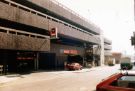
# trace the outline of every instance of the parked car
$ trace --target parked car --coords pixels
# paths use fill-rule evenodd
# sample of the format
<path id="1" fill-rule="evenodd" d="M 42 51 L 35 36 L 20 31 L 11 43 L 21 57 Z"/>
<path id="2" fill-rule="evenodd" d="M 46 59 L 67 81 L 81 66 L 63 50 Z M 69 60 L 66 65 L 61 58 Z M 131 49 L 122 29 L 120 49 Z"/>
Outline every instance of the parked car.
<path id="1" fill-rule="evenodd" d="M 68 63 L 67 65 L 66 63 L 66 68 L 69 70 L 81 70 L 82 69 L 82 65 L 81 65 L 78 63 Z"/>
<path id="2" fill-rule="evenodd" d="M 134 77 L 135 79 L 135 74 L 128 74 L 116 73 L 118 74 L 114 74 L 109 77 L 105 79 L 96 86 L 96 91 L 135 91 L 135 81 Z"/>

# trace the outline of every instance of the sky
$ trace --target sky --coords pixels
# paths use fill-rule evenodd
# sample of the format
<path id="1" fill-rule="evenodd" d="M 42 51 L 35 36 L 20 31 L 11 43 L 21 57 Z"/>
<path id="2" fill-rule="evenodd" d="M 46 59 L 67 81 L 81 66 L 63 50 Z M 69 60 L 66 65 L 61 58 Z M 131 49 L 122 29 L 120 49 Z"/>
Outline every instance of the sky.
<path id="1" fill-rule="evenodd" d="M 88 20 L 92 22 L 102 29 L 105 37 L 112 41 L 112 52 L 120 52 L 127 55 L 132 55 L 135 53 L 134 51 L 134 47 L 132 46 L 131 45 L 130 37 L 133 35 L 133 31 L 135 31 L 134 16 L 134 4 L 133 0 L 56 0 L 60 3 L 61 3 L 67 7 L 74 11 L 80 15 L 84 17 Z"/>

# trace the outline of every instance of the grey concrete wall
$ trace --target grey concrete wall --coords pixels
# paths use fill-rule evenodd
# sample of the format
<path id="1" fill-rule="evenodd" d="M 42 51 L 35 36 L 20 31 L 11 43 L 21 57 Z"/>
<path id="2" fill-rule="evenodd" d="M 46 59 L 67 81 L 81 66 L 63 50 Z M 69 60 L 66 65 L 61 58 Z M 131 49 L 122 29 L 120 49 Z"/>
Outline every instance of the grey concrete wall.
<path id="1" fill-rule="evenodd" d="M 110 45 L 112 44 L 112 41 L 106 38 L 104 38 L 104 43 Z"/>
<path id="2" fill-rule="evenodd" d="M 79 39 L 90 42 L 98 44 L 100 44 L 100 39 L 98 37 L 87 34 L 78 30 L 72 28 L 68 26 L 66 26 L 63 24 L 59 23 L 49 20 L 49 29 L 54 28 L 52 27 L 57 27 L 58 29 L 58 33 L 68 36 Z"/>
<path id="3" fill-rule="evenodd" d="M 104 50 L 104 55 L 110 55 L 111 53 L 111 48 L 112 50 L 111 46 L 105 45 L 107 46 L 103 46 L 105 47 Z M 101 49 L 97 47 L 94 47 L 93 50 L 93 54 L 97 54 L 100 55 L 101 53 Z"/>
<path id="4" fill-rule="evenodd" d="M 0 49 L 7 49 L 22 50 L 37 51 L 50 51 L 50 41 L 49 39 L 45 39 L 30 37 L 24 35 L 20 35 L 10 34 L 0 32 Z"/>
<path id="5" fill-rule="evenodd" d="M 0 16 L 0 18 L 7 19 L 11 21 L 13 21 L 24 24 L 40 28 L 47 30 L 49 30 L 47 29 L 51 30 L 51 28 L 57 27 L 58 29 L 58 33 L 66 35 L 70 37 L 74 37 L 78 39 L 81 39 L 82 40 L 91 42 L 99 44 L 100 42 L 100 40 L 98 40 L 93 36 L 91 36 L 78 30 L 72 28 L 61 23 L 59 23 L 50 19 L 48 19 L 46 18 L 32 13 L 21 9 L 16 7 L 11 6 L 7 4 L 0 2 L 0 8 L 1 6 L 0 13 L 1 11 Z"/>
<path id="6" fill-rule="evenodd" d="M 97 47 L 94 47 L 93 50 L 93 54 L 100 55 L 101 53 L 101 48 Z"/>
<path id="7" fill-rule="evenodd" d="M 112 55 L 110 50 L 105 50 L 104 53 L 105 56 L 111 56 Z"/>
<path id="8" fill-rule="evenodd" d="M 100 33 L 100 31 L 98 27 L 94 24 L 92 22 L 90 23 L 86 21 L 82 18 L 78 17 L 78 15 L 73 13 L 71 12 L 73 11 L 68 11 L 67 9 L 63 8 L 63 6 L 59 3 L 54 3 L 54 1 L 52 0 L 27 0 L 29 1 L 43 7 L 55 13 L 68 19 L 81 25 L 95 32 Z"/>
<path id="9" fill-rule="evenodd" d="M 41 16 L 37 16 L 37 15 L 24 10 L 20 9 L 16 7 L 11 6 L 7 4 L 0 2 L 0 10 L 1 14 L 0 12 L 0 18 L 1 18 L 13 21 L 24 24 L 37 27 L 42 28 L 48 30 L 48 23 L 47 19 L 42 18 Z"/>
<path id="10" fill-rule="evenodd" d="M 110 45 L 105 44 L 104 47 L 105 50 L 112 50 L 112 46 Z"/>

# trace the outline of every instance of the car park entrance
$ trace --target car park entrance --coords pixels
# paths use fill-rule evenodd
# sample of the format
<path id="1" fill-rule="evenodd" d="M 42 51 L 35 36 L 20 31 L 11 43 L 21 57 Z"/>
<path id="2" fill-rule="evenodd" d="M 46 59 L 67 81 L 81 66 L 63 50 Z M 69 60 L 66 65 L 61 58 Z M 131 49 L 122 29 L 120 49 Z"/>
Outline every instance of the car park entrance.
<path id="1" fill-rule="evenodd" d="M 2 73 L 4 74 L 11 73 L 16 73 L 27 72 L 35 69 L 35 64 L 36 52 L 21 51 L 17 50 L 19 51 L 15 50 L 0 50 L 0 60 L 1 58 L 0 63 L 0 65 L 3 65 L 3 69 Z"/>

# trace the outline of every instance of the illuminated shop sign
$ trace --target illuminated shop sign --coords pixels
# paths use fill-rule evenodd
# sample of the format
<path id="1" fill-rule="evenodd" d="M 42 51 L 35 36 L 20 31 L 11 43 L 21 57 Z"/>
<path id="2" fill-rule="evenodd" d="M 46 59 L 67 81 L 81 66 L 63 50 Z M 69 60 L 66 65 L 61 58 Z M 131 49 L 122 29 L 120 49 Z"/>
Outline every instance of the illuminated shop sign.
<path id="1" fill-rule="evenodd" d="M 68 50 L 64 50 L 64 54 L 69 54 L 71 52 Z"/>
<path id="2" fill-rule="evenodd" d="M 63 50 L 64 54 L 78 54 L 78 51 L 76 50 L 64 50 L 64 52 Z"/>

